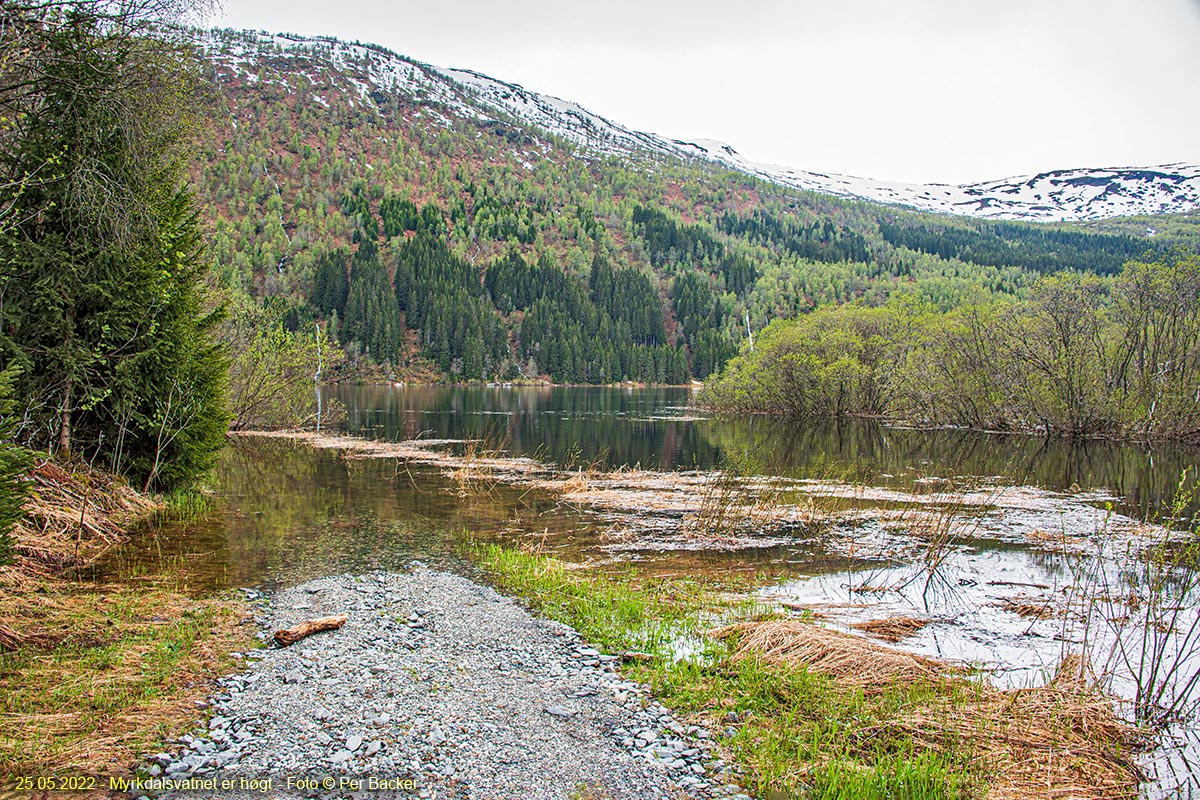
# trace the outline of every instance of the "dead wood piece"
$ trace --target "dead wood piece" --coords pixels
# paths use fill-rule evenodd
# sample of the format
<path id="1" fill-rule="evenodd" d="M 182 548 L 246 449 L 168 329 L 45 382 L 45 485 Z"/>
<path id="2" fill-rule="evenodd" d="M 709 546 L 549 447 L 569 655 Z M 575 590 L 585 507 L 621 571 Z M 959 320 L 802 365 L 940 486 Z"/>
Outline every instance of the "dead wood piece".
<path id="1" fill-rule="evenodd" d="M 348 619 L 346 614 L 336 616 L 307 620 L 287 629 L 282 629 L 275 632 L 274 640 L 283 646 L 288 646 L 306 637 L 319 632 L 340 629 Z"/>

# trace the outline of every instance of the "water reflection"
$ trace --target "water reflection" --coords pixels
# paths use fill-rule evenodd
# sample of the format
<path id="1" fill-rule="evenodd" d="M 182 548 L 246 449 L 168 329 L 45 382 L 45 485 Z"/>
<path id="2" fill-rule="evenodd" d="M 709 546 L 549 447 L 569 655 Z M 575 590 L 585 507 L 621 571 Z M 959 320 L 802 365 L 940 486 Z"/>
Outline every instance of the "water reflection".
<path id="1" fill-rule="evenodd" d="M 844 479 L 875 485 L 909 485 L 922 476 L 974 476 L 1059 490 L 1073 487 L 1109 490 L 1127 512 L 1137 517 L 1158 511 L 1171 497 L 1181 470 L 1196 463 L 1196 450 L 1168 449 L 1153 451 L 1107 443 L 1048 442 L 1037 438 L 891 429 L 863 421 L 793 425 L 764 418 L 706 419 L 691 415 L 688 389 L 571 388 L 343 387 L 336 390 L 348 412 L 343 431 L 381 439 L 502 437 L 511 453 L 563 464 L 598 461 L 606 469 L 638 464 L 664 470 L 708 468 L 728 462 L 755 474 Z M 606 561 L 603 518 L 520 486 L 498 486 L 461 496 L 437 470 L 412 468 L 389 461 L 351 461 L 286 442 L 237 440 L 225 451 L 215 476 L 216 512 L 201 521 L 151 526 L 99 567 L 101 577 L 169 565 L 200 588 L 299 579 L 335 571 L 393 567 L 412 559 L 454 562 L 465 536 L 519 543 L 534 542 L 581 560 Z M 692 571 L 747 574 L 812 575 L 846 567 L 845 556 L 833 556 L 811 542 L 803 546 L 765 547 L 736 554 L 684 552 L 623 554 L 664 575 Z"/>
<path id="2" fill-rule="evenodd" d="M 1003 484 L 1030 485 L 1061 491 L 1076 487 L 1111 491 L 1128 514 L 1141 518 L 1165 509 L 1185 468 L 1196 469 L 1197 449 L 1166 446 L 1152 449 L 1126 444 L 944 430 L 930 431 L 890 428 L 868 420 L 817 421 L 791 424 L 764 417 L 702 419 L 688 409 L 694 393 L 687 388 L 561 387 L 344 387 L 335 390 L 349 412 L 342 429 L 355 434 L 392 441 L 416 438 L 502 437 L 515 455 L 536 456 L 561 464 L 571 460 L 598 461 L 606 468 L 634 465 L 665 470 L 716 467 L 729 458 L 757 474 L 826 478 L 904 485 L 921 476 L 993 477 Z"/>
<path id="3" fill-rule="evenodd" d="M 169 571 L 199 593 L 222 587 L 298 581 L 329 574 L 401 567 L 413 558 L 462 571 L 461 547 L 470 538 L 536 548 L 603 568 L 621 568 L 635 560 L 645 572 L 666 577 L 705 576 L 732 589 L 775 584 L 794 599 L 858 601 L 848 588 L 865 580 L 885 581 L 905 571 L 895 563 L 865 562 L 825 541 L 817 530 L 790 543 L 726 552 L 707 550 L 642 551 L 611 547 L 609 524 L 600 514 L 520 485 L 499 484 L 464 493 L 436 468 L 407 466 L 390 460 L 354 460 L 282 440 L 239 440 L 225 450 L 214 478 L 215 511 L 197 522 L 149 525 L 95 568 L 98 580 L 125 579 L 133 575 Z M 688 389 L 572 388 L 341 387 L 333 390 L 348 412 L 342 431 L 380 440 L 485 438 L 504 441 L 509 453 L 564 465 L 595 462 L 607 470 L 634 465 L 665 471 L 735 465 L 744 473 L 839 480 L 909 489 L 926 477 L 988 479 L 999 485 L 1030 485 L 1056 491 L 1099 490 L 1112 496 L 1117 507 L 1134 518 L 1152 516 L 1168 506 L 1182 471 L 1197 464 L 1197 449 L 1146 449 L 1113 443 L 1048 441 L 1032 437 L 895 429 L 864 421 L 787 424 L 764 418 L 706 419 L 689 410 Z M 1060 645 L 1053 622 L 1032 628 L 1029 621 L 997 607 L 998 576 L 1010 586 L 1044 584 L 1051 593 L 1072 579 L 1064 558 L 1033 546 L 1012 544 L 982 526 L 980 540 L 964 541 L 949 566 L 955 589 L 932 602 L 926 594 L 890 598 L 897 611 L 919 608 L 938 617 L 911 645 L 927 653 L 1011 666 L 1011 683 L 1034 682 L 1036 673 L 1051 668 Z M 1185 748 L 1157 764 L 1161 775 L 1178 769 L 1195 751 Z M 1057 529 L 1039 518 L 1036 525 Z"/>

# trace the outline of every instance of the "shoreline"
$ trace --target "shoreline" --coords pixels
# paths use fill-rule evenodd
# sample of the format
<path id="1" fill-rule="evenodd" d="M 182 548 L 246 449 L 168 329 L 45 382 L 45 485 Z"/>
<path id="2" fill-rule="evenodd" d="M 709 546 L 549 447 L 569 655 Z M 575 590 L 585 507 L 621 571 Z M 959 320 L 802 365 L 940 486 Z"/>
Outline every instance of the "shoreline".
<path id="1" fill-rule="evenodd" d="M 1159 447 L 1164 446 L 1182 447 L 1200 450 L 1200 438 L 1154 437 L 1143 437 L 1108 434 L 1067 434 L 1035 428 L 1009 430 L 949 425 L 924 425 L 916 421 L 866 414 L 859 414 L 794 417 L 761 410 L 745 409 L 730 409 L 701 403 L 696 405 L 696 409 L 711 415 L 713 419 L 725 420 L 748 416 L 795 424 L 816 421 L 824 423 L 837 423 L 843 421 L 873 422 L 886 429 L 922 432 L 954 432 L 993 436 L 1024 437 L 1049 441 L 1064 441 L 1084 443 L 1101 442 L 1127 446 L 1132 445 Z"/>
<path id="2" fill-rule="evenodd" d="M 209 701 L 214 715 L 206 725 L 180 738 L 181 751 L 151 756 L 143 775 L 175 781 L 193 777 L 222 781 L 248 775 L 272 782 L 272 797 L 304 797 L 298 780 L 333 781 L 344 790 L 364 787 L 368 779 L 398 781 L 413 797 L 470 797 L 491 800 L 529 795 L 547 798 L 600 797 L 618 799 L 740 797 L 728 766 L 717 757 L 707 730 L 678 720 L 640 685 L 620 676 L 617 658 L 594 649 L 572 627 L 535 616 L 512 599 L 474 581 L 414 564 L 409 571 L 327 576 L 252 599 L 262 639 L 271 630 L 329 614 L 348 614 L 348 622 L 338 630 L 314 634 L 292 645 L 248 652 L 245 670 L 220 680 L 222 691 Z M 232 791 L 222 797 L 263 796 Z"/>
<path id="3" fill-rule="evenodd" d="M 144 752 L 191 726 L 201 713 L 199 705 L 212 681 L 232 668 L 226 655 L 250 642 L 243 623 L 244 604 L 229 597 L 191 597 L 169 572 L 97 583 L 70 573 L 87 565 L 154 515 L 170 512 L 162 499 L 138 493 L 118 478 L 99 471 L 45 460 L 30 473 L 39 491 L 25 503 L 25 517 L 16 529 L 15 563 L 0 568 L 0 708 L 0 784 L 5 792 L 20 788 L 17 778 L 104 774 L 124 770 L 136 763 Z"/>

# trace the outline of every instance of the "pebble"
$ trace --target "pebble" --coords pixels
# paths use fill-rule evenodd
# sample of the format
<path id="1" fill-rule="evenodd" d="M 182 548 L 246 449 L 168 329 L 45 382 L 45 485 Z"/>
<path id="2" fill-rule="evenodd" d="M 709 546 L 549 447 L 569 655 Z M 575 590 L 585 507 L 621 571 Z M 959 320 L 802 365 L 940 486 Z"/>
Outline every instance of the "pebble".
<path id="1" fill-rule="evenodd" d="M 209 777 L 310 775 L 318 763 L 333 774 L 380 774 L 417 780 L 417 797 L 499 799 L 516 796 L 568 798 L 584 786 L 611 800 L 746 797 L 711 744 L 707 730 L 678 721 L 642 687 L 621 677 L 616 658 L 589 645 L 569 626 L 535 618 L 515 602 L 469 580 L 414 564 L 411 572 L 323 578 L 270 595 L 253 588 L 242 592 L 256 606 L 266 648 L 246 653 L 243 673 L 223 677 L 207 703 L 214 716 L 200 729 L 179 738 L 180 751 L 151 755 L 144 771 Z M 271 645 L 270 632 L 312 617 L 347 612 L 349 620 L 341 630 L 313 635 L 286 648 Z M 745 718 L 731 711 L 731 723 Z"/>

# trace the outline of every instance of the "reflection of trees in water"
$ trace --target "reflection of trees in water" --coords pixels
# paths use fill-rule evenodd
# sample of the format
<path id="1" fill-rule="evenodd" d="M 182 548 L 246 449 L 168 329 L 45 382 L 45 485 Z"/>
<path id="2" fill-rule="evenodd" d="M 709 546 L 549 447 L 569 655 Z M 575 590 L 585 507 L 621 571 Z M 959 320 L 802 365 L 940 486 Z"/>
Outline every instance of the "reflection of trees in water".
<path id="1" fill-rule="evenodd" d="M 596 538 L 597 532 L 554 499 L 531 496 L 520 487 L 502 486 L 484 494 L 460 497 L 437 468 L 409 467 L 394 459 L 346 459 L 331 451 L 317 451 L 291 441 L 254 438 L 236 440 L 219 466 L 217 490 L 223 513 L 214 515 L 204 557 L 195 564 L 210 583 L 242 585 L 268 577 L 295 580 L 340 572 L 399 568 L 412 558 L 436 562 L 456 559 L 461 542 L 466 534 L 482 539 L 506 538 L 510 544 L 537 530 Z"/>
<path id="2" fill-rule="evenodd" d="M 1196 461 L 1194 450 L 1145 450 L 1102 442 L 1071 442 L 1023 436 L 987 436 L 969 432 L 896 430 L 866 421 L 846 420 L 790 425 L 766 418 L 690 421 L 652 418 L 666 406 L 685 406 L 691 393 L 680 389 L 566 388 L 347 387 L 339 391 L 349 410 L 348 429 L 383 439 L 406 440 L 423 431 L 436 438 L 508 437 L 510 452 L 560 463 L 587 463 L 604 453 L 603 468 L 632 464 L 661 469 L 731 465 L 741 473 L 838 479 L 903 486 L 919 476 L 989 476 L 1056 489 L 1110 487 L 1128 500 L 1127 510 L 1152 509 L 1173 495 L 1182 468 Z M 404 558 L 454 552 L 464 533 L 514 543 L 545 529 L 568 549 L 594 544 L 599 535 L 595 519 L 517 486 L 502 486 L 484 496 L 457 497 L 437 470 L 408 468 L 390 459 L 348 460 L 286 440 L 234 439 L 215 474 L 221 508 L 206 519 L 167 525 L 124 548 L 119 557 L 148 566 L 173 558 L 210 585 L 254 583 L 269 574 L 301 575 L 402 563 Z M 693 555 L 698 570 L 710 558 L 714 569 L 745 569 L 753 562 L 778 565 L 783 552 L 741 552 L 733 555 Z M 816 541 L 800 558 L 813 570 L 821 548 Z M 679 553 L 651 557 L 669 564 Z M 1042 568 L 1061 570 L 1051 558 Z"/>
<path id="3" fill-rule="evenodd" d="M 633 389 L 618 387 L 360 387 L 338 387 L 339 396 L 348 409 L 345 431 L 393 441 L 412 439 L 423 432 L 426 438 L 480 438 L 502 433 L 513 456 L 531 456 L 561 464 L 573 458 L 587 462 L 600 458 L 603 467 L 639 464 L 648 468 L 671 469 L 681 465 L 708 468 L 717 463 L 719 454 L 691 423 L 649 418 L 668 406 L 685 406 L 691 394 L 689 389 L 667 388 Z"/>
<path id="4" fill-rule="evenodd" d="M 1124 499 L 1124 509 L 1140 517 L 1158 512 L 1173 495 L 1182 470 L 1197 463 L 1197 450 L 1165 447 L 1149 451 L 1141 447 L 1101 441 L 1052 439 L 1022 435 L 1002 435 L 946 430 L 927 431 L 887 428 L 873 421 L 853 420 L 786 423 L 764 417 L 705 421 L 695 425 L 716 448 L 744 459 L 754 472 L 806 478 L 836 478 L 874 483 L 885 473 L 903 484 L 917 477 L 996 477 L 1016 484 L 1035 485 L 1054 490 L 1107 489 Z"/>

